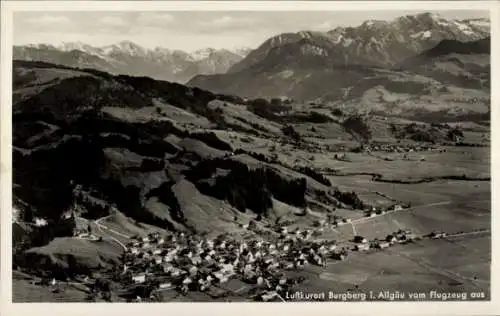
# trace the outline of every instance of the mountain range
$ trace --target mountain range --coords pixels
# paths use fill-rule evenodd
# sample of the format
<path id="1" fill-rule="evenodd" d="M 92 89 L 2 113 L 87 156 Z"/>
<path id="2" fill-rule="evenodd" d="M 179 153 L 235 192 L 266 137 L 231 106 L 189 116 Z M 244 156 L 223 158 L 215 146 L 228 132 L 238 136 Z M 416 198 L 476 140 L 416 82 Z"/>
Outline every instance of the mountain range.
<path id="1" fill-rule="evenodd" d="M 91 68 L 115 74 L 122 74 L 152 77 L 156 79 L 177 82 L 185 82 L 195 75 L 202 74 L 214 74 L 226 72 L 231 66 L 244 58 L 251 49 L 245 48 L 233 50 L 208 48 L 202 49 L 189 53 L 179 50 L 172 50 L 159 47 L 148 49 L 129 41 L 123 41 L 112 45 L 99 47 L 79 42 L 65 42 L 58 46 L 43 44 L 35 44 L 19 46 L 14 46 L 13 55 L 14 59 L 22 60 L 41 61 L 72 67 L 85 68 Z"/>
<path id="2" fill-rule="evenodd" d="M 446 20 L 436 14 L 425 13 L 400 17 L 391 21 L 366 21 L 357 27 L 340 27 L 327 32 L 302 32 L 281 34 L 267 40 L 245 58 L 231 67 L 226 74 L 198 75 L 188 82 L 188 86 L 194 86 L 218 93 L 232 94 L 244 97 L 289 97 L 303 101 L 320 99 L 324 101 L 359 102 L 369 98 L 369 104 L 381 94 L 392 94 L 391 99 L 382 102 L 395 108 L 411 99 L 415 106 L 427 106 L 428 100 L 420 102 L 422 97 L 432 97 L 436 103 L 442 102 L 442 95 L 454 89 L 464 98 L 473 95 L 489 99 L 489 74 L 490 56 L 489 47 L 490 25 L 488 19 Z M 462 89 L 476 89 L 474 93 Z M 380 107 L 373 106 L 374 111 Z"/>
<path id="3" fill-rule="evenodd" d="M 356 111 L 365 111 L 388 115 L 419 117 L 424 112 L 441 113 L 455 117 L 471 111 L 475 113 L 488 113 L 490 101 L 490 25 L 489 19 L 447 20 L 432 12 L 400 17 L 390 21 L 367 20 L 357 27 L 339 27 L 326 32 L 303 31 L 295 33 L 284 33 L 265 40 L 256 50 L 242 49 L 237 51 L 204 49 L 191 53 L 163 48 L 147 49 L 129 41 L 125 41 L 105 47 L 96 47 L 79 42 L 63 44 L 57 47 L 49 45 L 14 46 L 14 59 L 40 61 L 80 68 L 90 68 L 114 74 L 126 74 L 182 83 L 218 94 L 234 95 L 249 98 L 265 98 L 288 97 L 301 102 L 318 101 Z"/>

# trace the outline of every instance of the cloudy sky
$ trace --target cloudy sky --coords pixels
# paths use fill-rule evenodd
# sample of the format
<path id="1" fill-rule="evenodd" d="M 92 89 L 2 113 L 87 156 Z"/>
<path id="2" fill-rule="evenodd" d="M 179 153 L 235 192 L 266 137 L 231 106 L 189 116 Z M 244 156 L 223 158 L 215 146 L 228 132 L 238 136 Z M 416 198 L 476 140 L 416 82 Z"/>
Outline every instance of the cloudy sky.
<path id="1" fill-rule="evenodd" d="M 225 12 L 215 11 L 181 12 L 177 11 L 165 12 L 94 12 L 15 12 L 14 17 L 14 45 L 33 43 L 59 44 L 63 41 L 81 41 L 92 45 L 103 46 L 125 40 L 129 40 L 148 48 L 161 47 L 191 51 L 206 47 L 223 48 L 256 47 L 269 37 L 284 32 L 294 32 L 302 30 L 312 30 L 325 31 L 340 26 L 356 26 L 368 19 L 390 20 L 399 16 L 418 13 L 410 11 L 400 11 L 308 12 L 257 12 L 241 11 Z M 443 17 L 458 19 L 488 17 L 488 11 L 447 11 L 438 13 Z"/>

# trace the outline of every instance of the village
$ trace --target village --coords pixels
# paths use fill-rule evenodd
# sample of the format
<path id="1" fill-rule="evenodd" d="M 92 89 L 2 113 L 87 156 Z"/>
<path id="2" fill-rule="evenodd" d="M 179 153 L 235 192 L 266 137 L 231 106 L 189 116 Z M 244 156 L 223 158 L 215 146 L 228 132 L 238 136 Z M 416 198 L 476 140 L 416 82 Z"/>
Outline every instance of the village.
<path id="1" fill-rule="evenodd" d="M 143 287 L 134 297 L 134 301 L 155 301 L 160 294 L 170 290 L 185 296 L 194 293 L 208 293 L 235 280 L 254 291 L 250 299 L 266 301 L 282 300 L 287 292 L 295 289 L 305 278 L 294 273 L 311 265 L 324 270 L 331 261 L 345 261 L 351 252 L 359 252 L 380 251 L 396 244 L 404 244 L 423 238 L 437 239 L 446 237 L 446 233 L 434 232 L 425 236 L 417 236 L 410 231 L 402 229 L 384 236 L 370 240 L 355 233 L 354 225 L 376 217 L 404 210 L 411 207 L 409 203 L 397 203 L 386 207 L 364 206 L 364 217 L 353 219 L 329 214 L 312 222 L 312 226 L 297 227 L 291 222 L 284 222 L 263 226 L 252 219 L 248 224 L 240 226 L 247 232 L 251 232 L 250 237 L 246 237 L 222 234 L 212 238 L 202 235 L 196 235 L 183 232 L 151 233 L 147 235 L 130 237 L 128 243 L 122 245 L 125 251 L 122 256 L 120 265 L 112 268 L 112 278 L 122 290 L 137 287 Z M 354 232 L 352 240 L 337 240 L 319 238 L 329 230 L 334 230 L 345 225 L 352 225 Z M 99 242 L 103 240 L 102 236 L 95 236 L 90 225 L 74 230 L 74 237 Z M 72 212 L 67 213 L 75 217 L 76 205 Z M 108 229 L 103 225 L 98 223 L 97 227 Z"/>
<path id="2" fill-rule="evenodd" d="M 399 202 L 385 207 L 364 205 L 363 210 L 364 216 L 355 219 L 329 214 L 313 221 L 311 226 L 298 227 L 291 222 L 284 221 L 278 224 L 263 224 L 251 219 L 247 225 L 240 224 L 243 229 L 251 234 L 245 237 L 237 235 L 223 234 L 210 238 L 204 235 L 196 235 L 183 232 L 151 233 L 146 235 L 129 237 L 129 243 L 121 244 L 125 251 L 121 258 L 121 263 L 102 275 L 106 280 L 109 276 L 117 284 L 121 293 L 140 287 L 140 291 L 131 291 L 133 298 L 127 295 L 131 301 L 162 301 L 163 293 L 170 292 L 185 296 L 198 293 L 204 293 L 211 297 L 215 293 L 227 293 L 228 284 L 232 283 L 250 289 L 245 295 L 247 299 L 265 301 L 284 301 L 287 292 L 295 290 L 306 278 L 301 275 L 300 271 L 309 267 L 325 270 L 330 262 L 346 260 L 351 252 L 367 253 L 374 251 L 382 251 L 396 244 L 403 244 L 424 238 L 435 239 L 444 238 L 448 235 L 443 232 L 433 232 L 424 236 L 417 236 L 409 230 L 401 229 L 384 236 L 370 240 L 355 233 L 354 225 L 381 216 L 411 208 L 410 203 Z M 353 225 L 353 237 L 349 240 L 336 240 L 321 237 L 330 230 L 334 231 L 344 225 Z M 92 225 L 88 224 L 74 230 L 74 237 L 99 242 L 103 240 L 102 236 L 95 236 Z M 66 213 L 65 217 L 77 217 L 78 207 L 74 203 L 72 211 Z M 95 221 L 96 227 L 107 229 L 104 225 L 98 223 L 102 218 Z M 305 213 L 316 214 L 307 207 Z M 111 292 L 103 292 L 101 296 L 106 297 Z M 50 285 L 55 286 L 56 282 L 54 278 Z M 96 278 L 96 283 L 104 278 Z M 117 211 L 116 205 L 110 208 Z"/>
<path id="3" fill-rule="evenodd" d="M 312 229 L 297 229 L 291 232 L 285 227 L 276 227 L 276 238 L 270 241 L 255 237 L 250 240 L 238 240 L 227 235 L 221 235 L 212 239 L 182 233 L 174 233 L 164 237 L 156 233 L 141 237 L 136 237 L 128 244 L 121 268 L 120 279 L 124 285 L 139 284 L 154 284 L 153 289 L 148 293 L 149 297 L 136 297 L 137 301 L 153 299 L 157 292 L 173 290 L 186 295 L 191 292 L 205 292 L 237 278 L 257 291 L 253 299 L 266 301 L 282 299 L 283 295 L 304 280 L 299 277 L 288 277 L 286 272 L 303 269 L 308 265 L 326 268 L 329 261 L 346 260 L 350 252 L 361 252 L 384 249 L 396 243 L 407 243 L 418 237 L 407 230 L 401 230 L 388 235 L 382 239 L 368 240 L 361 236 L 356 236 L 347 244 L 340 245 L 335 241 L 314 238 L 327 227 L 335 228 L 339 225 L 320 220 Z"/>
<path id="4" fill-rule="evenodd" d="M 104 300 L 110 300 L 112 290 L 99 290 L 100 284 L 112 280 L 118 295 L 128 301 L 145 302 L 158 302 L 171 300 L 180 295 L 182 297 L 203 296 L 215 298 L 236 295 L 247 300 L 268 301 L 285 301 L 288 292 L 299 290 L 309 272 L 326 270 L 333 262 L 347 260 L 351 253 L 367 254 L 372 252 L 381 251 L 398 244 L 410 243 L 423 239 L 439 239 L 448 237 L 483 233 L 481 231 L 448 233 L 434 231 L 426 235 L 417 235 L 406 229 L 400 229 L 385 236 L 369 239 L 356 233 L 355 225 L 383 216 L 411 208 L 411 203 L 398 202 L 388 206 L 364 206 L 362 211 L 364 215 L 356 218 L 342 217 L 330 213 L 323 216 L 306 208 L 304 213 L 319 217 L 306 226 L 298 226 L 292 221 L 283 221 L 272 224 L 254 220 L 239 226 L 249 234 L 222 234 L 212 237 L 182 232 L 150 233 L 146 235 L 127 237 L 129 241 L 124 244 L 115 240 L 124 250 L 119 263 L 91 278 L 86 278 L 82 282 L 90 285 L 92 290 L 90 297 L 97 297 L 101 295 Z M 74 238 L 84 239 L 94 242 L 103 242 L 102 229 L 108 230 L 107 226 L 98 223 L 109 215 L 94 221 L 96 232 L 90 223 L 76 215 L 79 210 L 75 203 L 73 209 L 65 214 L 65 218 L 77 218 L 85 224 L 74 230 Z M 333 237 L 328 233 L 346 225 L 352 226 L 353 231 L 351 237 Z M 45 284 L 57 290 L 59 286 L 55 278 L 45 280 Z M 118 210 L 114 204 L 111 210 Z M 246 290 L 240 294 L 241 288 Z"/>

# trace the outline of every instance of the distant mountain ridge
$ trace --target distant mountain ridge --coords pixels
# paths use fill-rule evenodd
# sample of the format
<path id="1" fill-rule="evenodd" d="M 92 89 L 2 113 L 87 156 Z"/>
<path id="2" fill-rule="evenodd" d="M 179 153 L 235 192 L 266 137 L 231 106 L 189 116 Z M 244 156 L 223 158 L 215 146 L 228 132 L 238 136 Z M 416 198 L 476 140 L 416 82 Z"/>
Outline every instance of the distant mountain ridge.
<path id="1" fill-rule="evenodd" d="M 218 93 L 238 95 L 242 97 L 290 97 L 298 101 L 321 100 L 325 102 L 341 102 L 355 108 L 359 103 L 363 109 L 401 114 L 401 109 L 418 106 L 427 107 L 432 111 L 443 106 L 455 107 L 453 100 L 468 98 L 480 101 L 483 110 L 489 106 L 490 65 L 489 22 L 483 19 L 456 21 L 447 21 L 436 15 L 426 13 L 413 16 L 400 17 L 390 22 L 378 21 L 368 21 L 355 28 L 338 28 L 327 33 L 313 32 L 303 32 L 282 34 L 267 40 L 240 62 L 234 65 L 226 74 L 200 75 L 189 81 L 188 85 Z M 376 100 L 372 108 L 371 101 Z M 463 108 L 462 103 L 456 108 Z M 459 95 L 456 99 L 453 94 Z"/>
<path id="2" fill-rule="evenodd" d="M 53 63 L 71 67 L 90 68 L 117 74 L 124 74 L 142 76 L 147 76 L 157 79 L 178 82 L 185 82 L 195 75 L 224 73 L 233 65 L 245 57 L 251 49 L 243 48 L 234 50 L 207 48 L 190 53 L 179 50 L 173 50 L 160 47 L 148 49 L 129 41 L 123 41 L 115 44 L 101 47 L 94 46 L 81 42 L 65 42 L 57 46 L 45 44 L 37 44 L 14 46 L 13 55 L 14 59 L 38 61 Z"/>
<path id="3" fill-rule="evenodd" d="M 405 59 L 431 48 L 441 41 L 447 39 L 465 42 L 478 40 L 490 36 L 490 23 L 488 19 L 447 20 L 436 14 L 428 13 L 421 14 L 403 16 L 391 21 L 377 21 L 369 20 L 356 27 L 338 27 L 327 32 L 319 32 L 303 31 L 295 33 L 284 33 L 268 39 L 263 44 L 253 51 L 243 60 L 231 67 L 228 72 L 234 73 L 254 67 L 273 56 L 279 55 L 284 58 L 304 58 L 321 56 L 324 61 L 333 64 L 355 64 L 384 67 L 393 65 Z"/>

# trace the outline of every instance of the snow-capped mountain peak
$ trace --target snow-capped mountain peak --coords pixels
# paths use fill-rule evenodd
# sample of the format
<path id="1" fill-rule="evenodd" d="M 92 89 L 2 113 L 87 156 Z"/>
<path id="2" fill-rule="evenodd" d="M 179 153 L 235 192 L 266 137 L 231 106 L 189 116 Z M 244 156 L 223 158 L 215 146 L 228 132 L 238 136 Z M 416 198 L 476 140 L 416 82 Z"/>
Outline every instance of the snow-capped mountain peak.
<path id="1" fill-rule="evenodd" d="M 55 46 L 43 44 L 34 44 L 14 47 L 14 54 L 16 59 L 29 60 L 37 60 L 74 67 L 94 68 L 112 73 L 120 73 L 134 75 L 148 76 L 163 80 L 184 82 L 198 74 L 224 73 L 230 67 L 244 58 L 250 50 L 242 49 L 236 52 L 224 49 L 204 48 L 190 54 L 184 51 L 161 47 L 151 48 L 146 48 L 130 41 L 123 41 L 105 46 L 94 46 L 81 42 L 63 42 L 59 45 Z"/>
<path id="2" fill-rule="evenodd" d="M 303 31 L 295 33 L 284 33 L 273 36 L 265 41 L 244 59 L 232 67 L 229 72 L 234 73 L 263 64 L 267 67 L 282 67 L 277 64 L 282 60 L 292 60 L 306 67 L 310 61 L 306 60 L 312 53 L 324 57 L 322 62 L 333 64 L 354 64 L 384 67 L 393 65 L 432 47 L 443 40 L 450 39 L 464 42 L 475 41 L 489 36 L 490 27 L 487 19 L 461 20 L 448 20 L 436 13 L 429 12 L 410 15 L 406 15 L 387 21 L 367 20 L 357 26 L 338 27 L 326 32 L 313 32 Z"/>
<path id="3" fill-rule="evenodd" d="M 235 48 L 233 52 L 238 55 L 242 57 L 244 57 L 248 55 L 252 50 L 252 48 L 248 47 L 243 47 L 239 48 Z"/>
<path id="4" fill-rule="evenodd" d="M 198 61 L 203 60 L 207 58 L 211 55 L 217 51 L 213 48 L 205 48 L 203 49 L 197 50 L 190 54 L 190 55 L 194 61 Z"/>
<path id="5" fill-rule="evenodd" d="M 61 45 L 58 46 L 59 49 L 63 51 L 70 51 L 75 50 L 86 51 L 86 50 L 89 45 L 79 41 L 75 42 L 62 42 Z"/>
<path id="6" fill-rule="evenodd" d="M 127 54 L 131 56 L 144 56 L 147 54 L 147 50 L 141 46 L 134 43 L 130 41 L 125 40 L 118 43 L 113 46 L 118 49 L 121 53 L 123 53 Z"/>
<path id="7" fill-rule="evenodd" d="M 24 47 L 28 48 L 37 49 L 49 49 L 53 50 L 54 49 L 58 49 L 54 46 L 49 44 L 39 43 L 31 43 L 24 46 Z"/>

